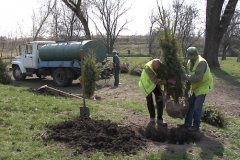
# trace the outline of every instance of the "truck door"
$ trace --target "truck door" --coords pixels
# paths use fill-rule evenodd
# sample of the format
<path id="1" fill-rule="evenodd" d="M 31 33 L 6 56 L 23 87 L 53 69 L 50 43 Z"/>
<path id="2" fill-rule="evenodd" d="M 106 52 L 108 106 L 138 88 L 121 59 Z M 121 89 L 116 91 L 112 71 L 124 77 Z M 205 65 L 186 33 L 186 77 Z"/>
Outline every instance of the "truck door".
<path id="1" fill-rule="evenodd" d="M 26 45 L 25 54 L 24 52 L 23 58 L 23 62 L 25 63 L 23 63 L 26 69 L 27 68 L 32 68 L 33 66 L 33 61 L 32 46 L 30 45 Z"/>

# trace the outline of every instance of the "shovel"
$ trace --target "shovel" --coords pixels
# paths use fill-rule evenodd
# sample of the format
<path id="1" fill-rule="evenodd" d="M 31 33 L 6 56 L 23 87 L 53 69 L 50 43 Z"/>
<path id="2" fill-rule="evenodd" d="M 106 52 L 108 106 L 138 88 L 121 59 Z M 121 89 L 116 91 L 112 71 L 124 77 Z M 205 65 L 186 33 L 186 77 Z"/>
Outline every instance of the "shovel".
<path id="1" fill-rule="evenodd" d="M 88 107 L 86 105 L 85 98 L 85 94 L 84 79 L 84 54 L 82 48 L 80 51 L 81 69 L 81 78 L 82 76 L 81 81 L 83 96 L 83 106 L 80 107 L 80 117 L 89 117 L 90 115 L 90 111 Z"/>

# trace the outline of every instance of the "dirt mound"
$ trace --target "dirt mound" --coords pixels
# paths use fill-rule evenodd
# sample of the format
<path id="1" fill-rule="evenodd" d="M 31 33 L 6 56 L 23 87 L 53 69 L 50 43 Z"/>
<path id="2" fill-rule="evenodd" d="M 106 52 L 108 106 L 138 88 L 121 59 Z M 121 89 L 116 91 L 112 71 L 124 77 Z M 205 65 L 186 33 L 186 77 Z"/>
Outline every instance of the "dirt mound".
<path id="1" fill-rule="evenodd" d="M 140 129 L 140 133 L 145 137 L 148 139 L 155 141 L 162 142 L 167 142 L 171 144 L 178 144 L 180 145 L 192 143 L 199 142 L 204 135 L 202 132 L 196 132 L 190 131 L 185 128 L 173 126 L 168 126 L 170 127 L 164 126 L 156 126 L 158 127 L 152 126 L 147 126 L 145 129 L 143 128 Z"/>
<path id="2" fill-rule="evenodd" d="M 88 118 L 78 118 L 76 119 L 62 122 L 59 124 L 51 126 L 47 126 L 48 130 L 49 129 L 46 140 L 54 139 L 52 140 L 59 141 L 65 143 L 71 147 L 75 149 L 74 155 L 86 153 L 91 153 L 97 150 L 106 153 L 134 154 L 138 151 L 142 149 L 146 146 L 144 138 L 139 135 L 137 135 L 135 131 L 131 128 L 127 126 L 120 126 L 116 123 L 113 123 L 108 120 L 95 120 Z"/>
<path id="3" fill-rule="evenodd" d="M 173 126 L 168 126 L 160 127 L 156 125 L 157 127 L 135 128 L 128 126 L 123 126 L 113 123 L 109 120 L 95 120 L 88 118 L 77 118 L 69 121 L 65 121 L 55 125 L 47 126 L 48 129 L 47 136 L 43 139 L 48 140 L 54 139 L 53 140 L 61 142 L 74 149 L 73 155 L 84 154 L 88 155 L 96 151 L 100 151 L 109 154 L 136 154 L 140 150 L 146 148 L 147 139 L 154 141 L 161 142 L 167 142 L 173 144 L 182 144 L 200 141 L 204 134 L 200 132 L 190 132 L 186 129 Z"/>
<path id="4" fill-rule="evenodd" d="M 196 132 L 190 131 L 184 128 L 178 127 L 172 127 L 174 128 L 170 128 L 168 134 L 168 143 L 175 144 L 184 145 L 182 144 L 188 143 L 186 144 L 198 142 L 202 139 L 202 137 L 205 135 L 201 132 Z"/>

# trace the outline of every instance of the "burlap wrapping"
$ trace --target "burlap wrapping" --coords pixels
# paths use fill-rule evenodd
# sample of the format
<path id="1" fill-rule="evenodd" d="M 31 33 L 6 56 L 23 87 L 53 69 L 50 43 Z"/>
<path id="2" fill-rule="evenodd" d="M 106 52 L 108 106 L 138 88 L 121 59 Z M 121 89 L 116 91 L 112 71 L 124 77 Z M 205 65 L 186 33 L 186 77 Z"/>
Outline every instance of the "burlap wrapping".
<path id="1" fill-rule="evenodd" d="M 172 99 L 168 99 L 165 101 L 166 107 L 166 111 L 169 116 L 173 118 L 182 118 L 180 119 L 184 118 L 188 110 L 188 103 L 186 98 L 181 98 L 179 101 L 179 103 L 177 103 Z"/>

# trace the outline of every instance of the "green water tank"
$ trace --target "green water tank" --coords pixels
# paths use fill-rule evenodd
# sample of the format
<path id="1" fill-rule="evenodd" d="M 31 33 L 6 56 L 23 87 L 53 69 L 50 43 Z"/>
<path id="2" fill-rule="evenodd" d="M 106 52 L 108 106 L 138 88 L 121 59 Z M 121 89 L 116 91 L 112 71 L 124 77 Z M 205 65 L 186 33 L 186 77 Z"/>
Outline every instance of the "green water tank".
<path id="1" fill-rule="evenodd" d="M 106 58 L 107 54 L 106 48 L 103 43 L 96 41 L 88 40 L 84 40 L 86 41 L 78 42 L 65 42 L 49 44 L 43 45 L 39 50 L 39 56 L 42 61 L 63 61 L 80 60 L 80 50 L 82 49 L 85 56 L 89 54 L 95 54 L 98 62 L 101 62 Z"/>

